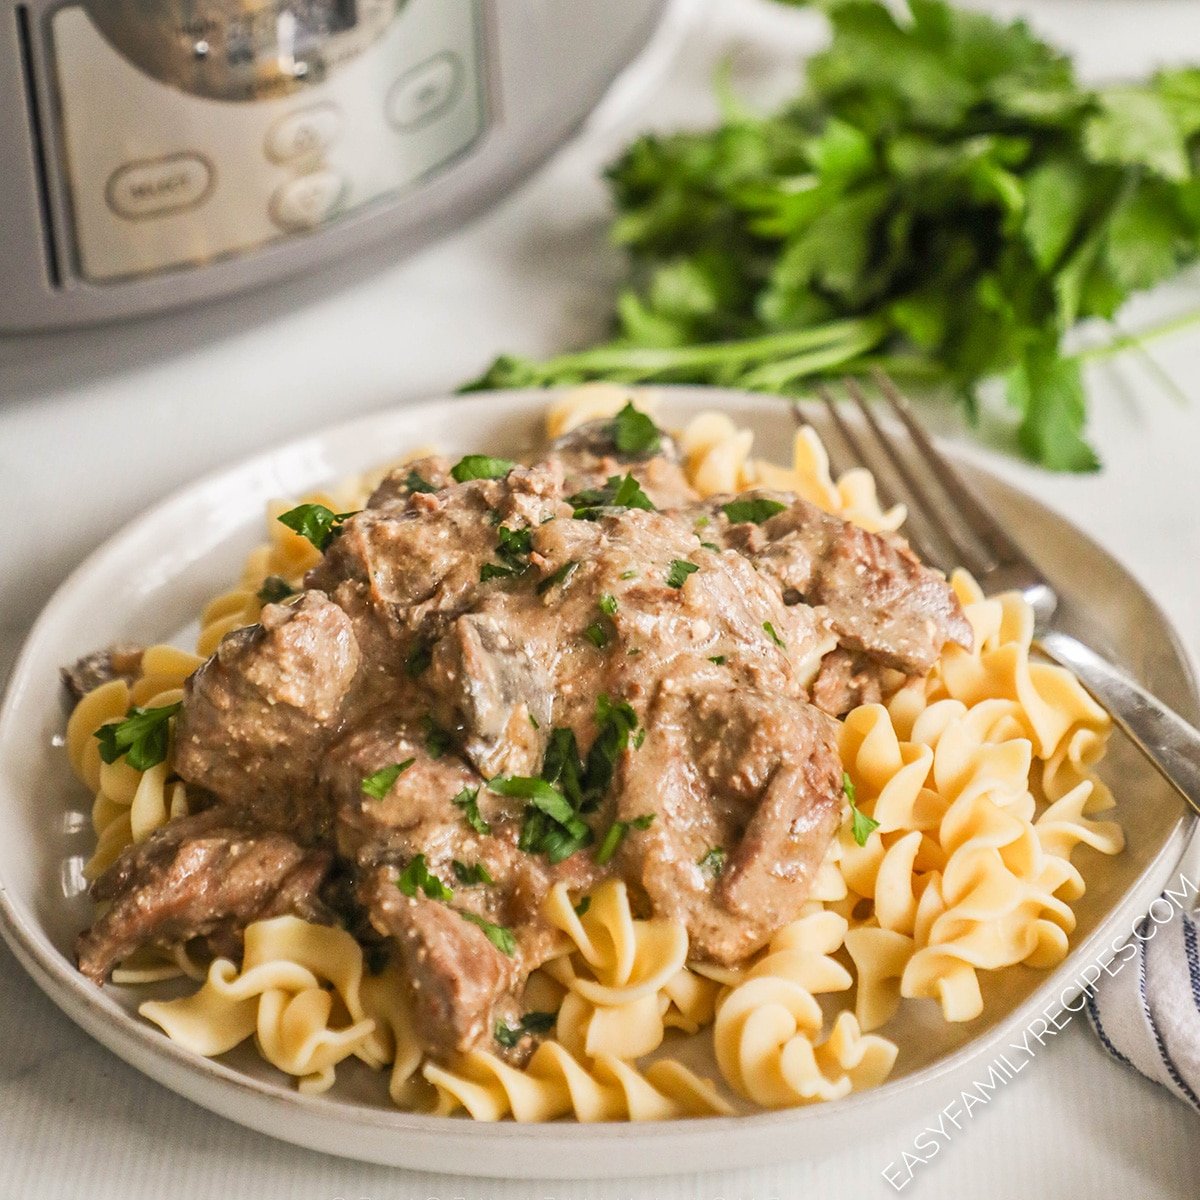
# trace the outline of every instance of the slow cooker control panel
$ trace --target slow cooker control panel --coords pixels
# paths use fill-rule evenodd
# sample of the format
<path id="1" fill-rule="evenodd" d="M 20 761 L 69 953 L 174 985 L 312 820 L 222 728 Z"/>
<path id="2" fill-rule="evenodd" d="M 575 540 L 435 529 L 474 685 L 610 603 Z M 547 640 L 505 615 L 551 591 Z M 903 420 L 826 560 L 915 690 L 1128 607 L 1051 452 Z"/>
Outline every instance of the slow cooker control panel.
<path id="1" fill-rule="evenodd" d="M 62 164 L 70 196 L 79 274 L 91 282 L 118 281 L 243 253 L 284 237 L 303 235 L 375 201 L 415 187 L 467 152 L 482 134 L 487 122 L 478 0 L 408 0 L 385 31 L 356 56 L 318 80 L 286 95 L 235 102 L 208 98 L 160 82 L 121 55 L 99 31 L 83 7 L 66 7 L 53 14 L 52 32 L 61 125 Z"/>

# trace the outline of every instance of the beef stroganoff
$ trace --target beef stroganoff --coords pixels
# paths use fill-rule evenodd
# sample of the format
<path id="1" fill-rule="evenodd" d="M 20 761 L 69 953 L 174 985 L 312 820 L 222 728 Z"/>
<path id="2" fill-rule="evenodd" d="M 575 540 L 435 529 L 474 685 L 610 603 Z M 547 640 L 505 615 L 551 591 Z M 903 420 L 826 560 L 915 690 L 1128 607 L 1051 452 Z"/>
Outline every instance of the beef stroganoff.
<path id="1" fill-rule="evenodd" d="M 886 1032 L 904 1003 L 937 1003 L 946 1021 L 970 1021 L 984 1010 L 987 973 L 1062 961 L 1085 884 L 1074 851 L 1120 852 L 1121 828 L 1102 816 L 1115 800 L 1096 776 L 1110 721 L 1067 671 L 1030 658 L 1032 616 L 1020 596 L 985 597 L 963 572 L 948 581 L 920 563 L 899 534 L 903 510 L 882 511 L 867 471 L 833 477 L 816 433 L 801 429 L 786 468 L 752 457 L 752 435 L 711 412 L 672 436 L 655 424 L 653 395 L 593 384 L 554 403 L 547 416 L 548 448 L 524 465 L 479 453 L 454 462 L 428 452 L 319 496 L 271 506 L 268 542 L 249 556 L 241 582 L 204 609 L 196 655 L 167 646 L 113 648 L 64 673 L 76 701 L 66 733 L 71 765 L 95 797 L 96 852 L 85 870 L 100 908 L 77 946 L 79 969 L 96 981 L 146 986 L 185 974 L 198 984 L 187 996 L 146 999 L 139 1012 L 198 1055 L 220 1055 L 247 1040 L 305 1091 L 324 1091 L 350 1057 L 388 1074 L 390 1099 L 404 1108 L 490 1120 L 649 1120 L 808 1104 L 880 1084 L 904 1048 Z M 708 1040 L 719 1083 L 680 1061 L 696 1039 Z"/>

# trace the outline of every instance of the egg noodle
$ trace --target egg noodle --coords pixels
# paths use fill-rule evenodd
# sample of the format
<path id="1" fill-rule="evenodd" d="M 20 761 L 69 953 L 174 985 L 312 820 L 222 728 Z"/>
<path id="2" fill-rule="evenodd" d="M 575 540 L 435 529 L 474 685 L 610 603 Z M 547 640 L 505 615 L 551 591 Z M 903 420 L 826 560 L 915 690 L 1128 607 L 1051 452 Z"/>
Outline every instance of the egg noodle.
<path id="1" fill-rule="evenodd" d="M 1111 722 L 1069 672 L 1030 658 L 1033 612 L 1016 593 L 986 598 L 966 572 L 951 579 L 976 636 L 973 651 L 949 643 L 933 669 L 880 704 L 861 705 L 839 721 L 838 748 L 860 812 L 877 824 L 859 844 L 849 803 L 804 911 L 745 966 L 733 969 L 689 962 L 687 931 L 675 921 L 635 917 L 624 883 L 610 879 L 595 889 L 582 916 L 561 883 L 546 898 L 545 916 L 562 934 L 560 952 L 530 978 L 523 1004 L 553 1016 L 552 1028 L 523 1068 L 478 1049 L 448 1064 L 425 1061 L 407 1010 L 408 982 L 395 958 L 379 975 L 366 971 L 360 945 L 346 931 L 283 916 L 249 925 L 240 964 L 220 957 L 204 968 L 178 955 L 140 953 L 113 972 L 114 983 L 143 984 L 190 974 L 199 988 L 181 999 L 145 1001 L 138 1010 L 173 1040 L 201 1055 L 220 1055 L 252 1037 L 259 1054 L 308 1093 L 326 1090 L 347 1058 L 388 1073 L 390 1098 L 402 1108 L 488 1120 L 647 1120 L 731 1113 L 733 1096 L 768 1109 L 835 1099 L 886 1080 L 901 1048 L 882 1033 L 905 1002 L 936 1002 L 946 1022 L 970 1021 L 984 1011 L 981 977 L 1019 965 L 1047 969 L 1063 960 L 1086 881 L 1072 857 L 1080 846 L 1110 856 L 1124 848 L 1121 827 L 1102 816 L 1115 800 L 1093 771 L 1105 751 Z M 92 793 L 97 848 L 84 873 L 94 880 L 127 847 L 189 810 L 186 789 L 164 762 L 144 772 L 101 761 L 94 732 L 135 705 L 163 706 L 181 699 L 183 682 L 229 631 L 254 623 L 274 580 L 296 589 L 320 556 L 309 542 L 274 520 L 289 505 L 279 501 L 268 511 L 268 541 L 250 554 L 238 586 L 213 600 L 202 612 L 196 655 L 161 644 L 147 649 L 137 681 L 107 683 L 84 696 L 69 719 L 66 742 L 72 768 Z M 761 487 L 791 491 L 874 532 L 899 528 L 904 509 L 881 510 L 871 473 L 858 468 L 834 479 L 821 441 L 810 427 L 797 431 L 788 467 L 752 458 L 753 434 L 715 411 L 694 417 L 678 437 L 688 480 L 703 497 Z M 613 416 L 630 398 L 629 389 L 600 384 L 579 388 L 550 406 L 546 432 L 555 438 L 586 421 Z M 384 470 L 303 499 L 341 511 L 361 507 Z M 725 1089 L 660 1051 L 707 1037 Z M 653 393 L 637 394 L 638 405 L 653 414 Z"/>

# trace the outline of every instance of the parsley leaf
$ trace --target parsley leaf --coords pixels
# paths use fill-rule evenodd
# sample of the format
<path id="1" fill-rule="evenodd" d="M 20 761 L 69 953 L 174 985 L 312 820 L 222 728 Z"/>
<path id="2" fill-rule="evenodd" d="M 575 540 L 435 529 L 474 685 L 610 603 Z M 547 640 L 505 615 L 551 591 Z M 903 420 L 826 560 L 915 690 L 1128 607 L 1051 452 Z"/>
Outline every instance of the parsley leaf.
<path id="1" fill-rule="evenodd" d="M 557 1014 L 539 1011 L 532 1011 L 525 1014 L 517 1026 L 509 1026 L 502 1021 L 496 1023 L 494 1034 L 496 1041 L 505 1048 L 514 1048 L 525 1036 L 546 1033 L 553 1028 L 557 1020 Z"/>
<path id="2" fill-rule="evenodd" d="M 785 510 L 787 506 L 783 503 L 763 496 L 731 501 L 722 505 L 722 511 L 731 523 L 749 523 L 760 524 L 771 517 Z"/>
<path id="3" fill-rule="evenodd" d="M 727 859 L 727 853 L 721 846 L 713 846 L 697 862 L 702 872 L 714 878 L 719 877 L 723 870 Z"/>
<path id="4" fill-rule="evenodd" d="M 843 772 L 842 783 L 843 791 L 847 798 L 851 811 L 851 829 L 855 842 L 861 847 L 866 845 L 870 835 L 879 826 L 879 822 L 862 813 L 857 807 L 856 792 L 855 786 L 847 772 Z"/>
<path id="5" fill-rule="evenodd" d="M 567 503 L 572 505 L 574 519 L 595 520 L 611 512 L 631 508 L 646 511 L 656 511 L 655 507 L 643 490 L 637 479 L 629 473 L 624 476 L 610 476 L 604 488 L 584 490 L 567 498 Z"/>
<path id="6" fill-rule="evenodd" d="M 572 907 L 576 915 L 582 918 L 590 910 L 592 899 L 590 895 L 585 895 Z"/>
<path id="7" fill-rule="evenodd" d="M 535 590 L 538 595 L 543 595 L 557 585 L 566 585 L 579 566 L 579 562 L 575 560 L 570 560 L 564 563 L 548 576 L 540 581 Z"/>
<path id="8" fill-rule="evenodd" d="M 709 661 L 717 665 L 724 665 L 726 661 L 726 655 L 717 655 L 709 657 Z"/>
<path id="9" fill-rule="evenodd" d="M 614 596 L 609 593 L 602 593 L 598 602 L 598 606 L 605 615 L 611 617 L 615 615 L 619 607 L 618 602 Z"/>
<path id="10" fill-rule="evenodd" d="M 420 891 L 431 900 L 448 901 L 453 898 L 453 891 L 436 876 L 430 872 L 424 854 L 417 854 L 409 862 L 396 881 L 396 885 L 403 894 L 411 899 L 415 899 Z"/>
<path id="11" fill-rule="evenodd" d="M 280 515 L 278 521 L 309 541 L 319 551 L 324 553 L 338 528 L 356 512 L 335 513 L 323 504 L 307 503 L 298 506 Z"/>
<path id="12" fill-rule="evenodd" d="M 491 830 L 490 824 L 482 817 L 478 805 L 478 796 L 479 788 L 464 787 L 452 800 L 453 804 L 463 810 L 464 818 L 469 826 L 477 833 L 481 835 L 490 834 Z"/>
<path id="13" fill-rule="evenodd" d="M 462 919 L 479 927 L 495 947 L 508 956 L 514 955 L 516 950 L 516 939 L 512 931 L 475 914 L 464 910 L 457 910 Z"/>
<path id="14" fill-rule="evenodd" d="M 498 479 L 506 477 L 516 466 L 515 461 L 478 454 L 464 456 L 451 470 L 451 476 L 457 482 L 461 483 L 473 480 Z"/>
<path id="15" fill-rule="evenodd" d="M 671 563 L 666 578 L 667 586 L 674 589 L 681 589 L 688 576 L 696 572 L 700 569 L 697 565 L 685 560 L 674 559 Z"/>
<path id="16" fill-rule="evenodd" d="M 415 762 L 415 758 L 410 758 L 403 761 L 380 769 L 362 780 L 361 789 L 362 794 L 377 800 L 383 799 L 388 793 L 400 775 L 410 768 Z"/>
<path id="17" fill-rule="evenodd" d="M 478 862 L 469 866 L 456 858 L 452 863 L 452 868 L 458 882 L 464 886 L 491 885 L 495 882 L 484 863 Z"/>
<path id="18" fill-rule="evenodd" d="M 620 846 L 631 829 L 647 830 L 655 819 L 655 814 L 645 814 L 630 820 L 616 820 L 610 826 L 595 855 L 595 861 L 602 866 L 607 865 L 615 855 Z"/>
<path id="19" fill-rule="evenodd" d="M 438 489 L 426 480 L 414 469 L 410 469 L 407 474 L 404 487 L 411 493 L 435 493 Z"/>
<path id="20" fill-rule="evenodd" d="M 168 705 L 151 708 L 131 707 L 122 721 L 103 724 L 93 733 L 99 744 L 100 758 L 110 765 L 123 755 L 130 767 L 138 771 L 145 771 L 165 760 L 168 752 L 170 727 L 169 722 L 182 708 L 182 701 Z"/>
<path id="21" fill-rule="evenodd" d="M 275 575 L 268 575 L 256 593 L 256 597 L 262 604 L 273 603 L 279 603 L 291 596 L 296 594 L 296 590 L 282 577 Z"/>
<path id="22" fill-rule="evenodd" d="M 762 627 L 777 647 L 786 650 L 786 644 L 776 630 L 772 622 L 768 621 L 764 621 Z"/>
<path id="23" fill-rule="evenodd" d="M 659 453 L 661 446 L 660 432 L 651 418 L 634 407 L 629 401 L 618 414 L 611 427 L 614 446 L 619 453 L 630 455 L 651 456 Z"/>
<path id="24" fill-rule="evenodd" d="M 608 644 L 609 636 L 604 627 L 600 623 L 596 622 L 589 625 L 584 631 L 585 638 L 597 648 L 603 648 Z"/>

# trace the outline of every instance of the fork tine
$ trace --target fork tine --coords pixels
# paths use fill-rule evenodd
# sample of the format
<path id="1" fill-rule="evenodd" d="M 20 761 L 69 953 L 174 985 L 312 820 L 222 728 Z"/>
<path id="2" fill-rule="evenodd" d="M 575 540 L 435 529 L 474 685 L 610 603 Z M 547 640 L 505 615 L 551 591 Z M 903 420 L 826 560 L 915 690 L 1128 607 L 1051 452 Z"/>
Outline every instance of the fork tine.
<path id="1" fill-rule="evenodd" d="M 875 415 L 856 381 L 848 377 L 844 382 L 845 389 L 859 409 L 894 469 L 903 481 L 926 524 L 933 529 L 938 537 L 953 550 L 956 562 L 966 567 L 976 576 L 986 573 L 994 564 L 981 558 L 976 547 L 967 545 L 944 518 L 939 508 L 932 500 L 927 490 L 911 469 L 904 457 L 897 449 L 893 439 L 884 429 Z"/>
<path id="2" fill-rule="evenodd" d="M 875 371 L 874 378 L 893 411 L 903 424 L 932 473 L 973 532 L 987 547 L 1000 567 L 1027 561 L 1025 555 L 1018 549 L 995 519 L 987 512 L 966 487 L 953 467 L 936 448 L 923 428 L 914 417 L 907 399 L 891 379 L 883 371 Z"/>
<path id="3" fill-rule="evenodd" d="M 842 416 L 833 395 L 825 385 L 819 385 L 814 389 L 816 396 L 820 399 L 840 437 L 847 447 L 855 464 L 865 467 L 867 462 L 861 442 Z M 902 503 L 883 477 L 875 476 L 876 495 L 886 509 L 890 509 Z M 914 530 L 906 529 L 905 536 L 916 552 L 923 560 L 932 561 L 928 549 Z M 799 416 L 799 406 L 796 410 Z"/>

